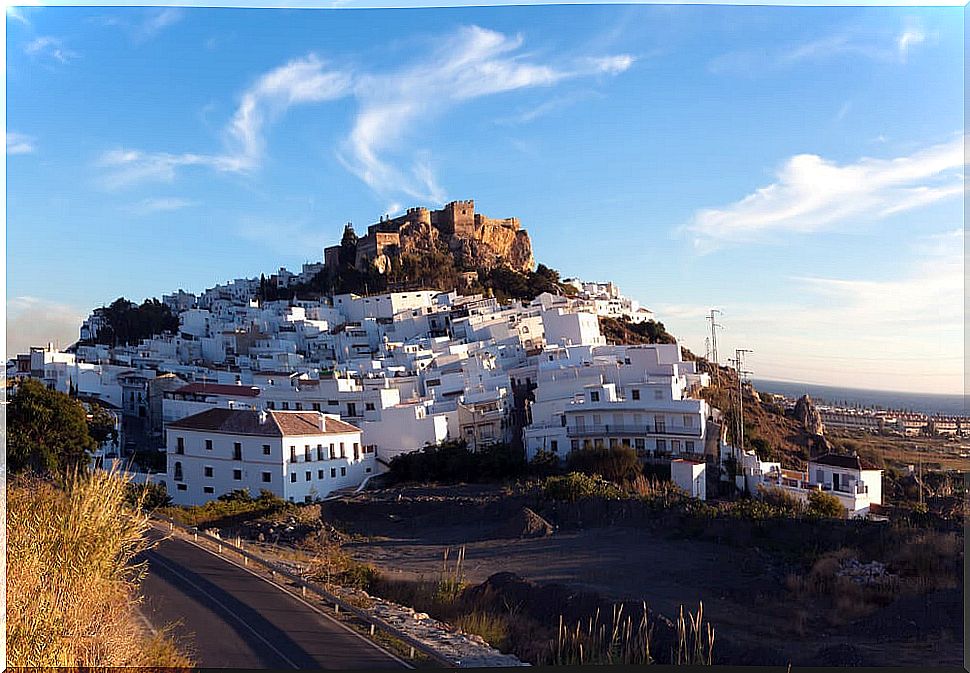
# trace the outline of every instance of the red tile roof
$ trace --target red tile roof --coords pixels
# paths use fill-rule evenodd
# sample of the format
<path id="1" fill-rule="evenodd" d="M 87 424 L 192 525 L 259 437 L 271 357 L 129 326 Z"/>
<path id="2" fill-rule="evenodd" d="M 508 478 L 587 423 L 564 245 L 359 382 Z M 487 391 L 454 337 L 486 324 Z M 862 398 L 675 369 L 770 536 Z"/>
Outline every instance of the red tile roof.
<path id="1" fill-rule="evenodd" d="M 168 427 L 174 429 L 197 430 L 229 434 L 282 437 L 289 436 L 332 434 L 362 432 L 359 428 L 343 421 L 327 417 L 317 412 L 293 411 L 267 411 L 265 422 L 260 424 L 260 412 L 249 410 L 240 410 L 224 408 L 215 408 L 169 423 Z M 320 426 L 320 419 L 325 419 L 324 430 Z"/>

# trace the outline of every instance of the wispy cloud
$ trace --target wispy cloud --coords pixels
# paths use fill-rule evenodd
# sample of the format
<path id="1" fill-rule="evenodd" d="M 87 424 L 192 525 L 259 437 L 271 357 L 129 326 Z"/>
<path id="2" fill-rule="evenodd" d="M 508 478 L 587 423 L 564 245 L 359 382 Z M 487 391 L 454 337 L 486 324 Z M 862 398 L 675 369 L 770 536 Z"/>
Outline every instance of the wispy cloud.
<path id="1" fill-rule="evenodd" d="M 810 40 L 777 48 L 745 49 L 728 52 L 717 56 L 709 61 L 708 70 L 715 74 L 755 75 L 763 72 L 782 69 L 806 62 L 817 62 L 846 57 L 858 57 L 876 61 L 904 63 L 913 48 L 928 41 L 933 36 L 913 24 L 896 32 L 878 35 L 862 34 L 852 30 L 844 30 Z"/>
<path id="2" fill-rule="evenodd" d="M 444 197 L 425 161 L 411 171 L 402 170 L 389 156 L 401 147 L 406 133 L 459 104 L 480 97 L 535 87 L 549 87 L 568 79 L 599 74 L 616 74 L 630 68 L 634 58 L 624 55 L 581 59 L 559 64 L 530 63 L 519 51 L 523 43 L 522 36 L 510 36 L 476 26 L 461 29 L 420 62 L 391 73 L 361 76 L 354 89 L 360 105 L 352 131 L 340 148 L 339 158 L 348 169 L 381 195 L 399 194 L 439 203 Z"/>
<path id="3" fill-rule="evenodd" d="M 40 36 L 27 43 L 24 48 L 25 53 L 33 57 L 40 58 L 51 58 L 63 64 L 65 64 L 77 58 L 79 54 L 65 47 L 61 39 L 51 36 Z"/>
<path id="4" fill-rule="evenodd" d="M 5 9 L 7 18 L 20 22 L 25 25 L 30 25 L 30 22 L 20 7 L 8 6 Z"/>
<path id="5" fill-rule="evenodd" d="M 293 105 L 335 99 L 347 94 L 351 82 L 349 75 L 338 71 L 327 71 L 322 61 L 312 54 L 305 58 L 292 61 L 263 75 L 242 95 L 240 104 L 224 133 L 224 152 L 212 154 L 185 153 L 177 154 L 160 152 L 148 153 L 137 150 L 115 149 L 103 154 L 98 164 L 107 170 L 103 183 L 107 188 L 118 188 L 145 181 L 172 181 L 180 167 L 202 166 L 224 172 L 243 172 L 255 169 L 260 163 L 265 145 L 264 134 L 266 125 L 277 118 Z"/>
<path id="6" fill-rule="evenodd" d="M 266 149 L 266 127 L 295 105 L 321 102 L 352 96 L 359 105 L 350 132 L 337 151 L 342 164 L 384 198 L 407 196 L 440 203 L 445 194 L 437 179 L 432 157 L 426 149 L 404 146 L 423 126 L 455 106 L 480 97 L 535 87 L 548 87 L 572 78 L 619 74 L 630 67 L 635 59 L 626 55 L 577 58 L 553 64 L 531 62 L 520 50 L 524 39 L 473 26 L 464 27 L 421 60 L 392 72 L 370 73 L 333 68 L 313 53 L 265 73 L 242 95 L 239 106 L 224 131 L 225 151 L 215 154 L 146 153 L 136 150 L 114 150 L 102 156 L 101 165 L 110 170 L 105 183 L 115 188 L 143 180 L 171 180 L 182 166 L 207 166 L 216 170 L 243 172 L 258 168 Z"/>
<path id="7" fill-rule="evenodd" d="M 134 215 L 142 216 L 165 212 L 169 212 L 183 209 L 197 205 L 193 201 L 177 197 L 157 197 L 155 198 L 148 198 L 134 204 L 127 206 L 125 210 Z"/>
<path id="8" fill-rule="evenodd" d="M 27 154 L 32 153 L 36 150 L 33 138 L 24 134 L 13 132 L 6 132 L 6 154 L 10 155 Z"/>
<path id="9" fill-rule="evenodd" d="M 782 231 L 811 232 L 851 219 L 871 221 L 962 194 L 963 136 L 957 136 L 952 141 L 932 146 L 907 156 L 890 159 L 863 158 L 854 163 L 841 165 L 813 154 L 802 154 L 791 157 L 778 172 L 776 181 L 725 207 L 703 209 L 695 213 L 687 228 L 699 249 L 709 249 L 725 242 L 754 240 L 762 235 Z"/>
<path id="10" fill-rule="evenodd" d="M 149 41 L 167 28 L 183 20 L 185 14 L 183 10 L 175 7 L 148 9 L 141 13 L 140 20 L 133 21 L 122 18 L 116 15 L 108 15 L 93 17 L 91 20 L 102 25 L 120 28 L 127 34 L 132 43 L 141 44 Z"/>

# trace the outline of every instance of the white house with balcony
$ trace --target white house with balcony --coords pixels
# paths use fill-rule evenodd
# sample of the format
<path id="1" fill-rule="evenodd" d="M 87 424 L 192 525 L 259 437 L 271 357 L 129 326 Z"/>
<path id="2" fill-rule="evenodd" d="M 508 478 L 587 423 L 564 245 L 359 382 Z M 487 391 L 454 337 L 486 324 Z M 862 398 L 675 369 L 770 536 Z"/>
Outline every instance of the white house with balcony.
<path id="1" fill-rule="evenodd" d="M 807 470 L 803 472 L 784 470 L 772 471 L 765 476 L 763 483 L 767 486 L 776 486 L 806 501 L 811 491 L 821 491 L 836 496 L 844 508 L 847 518 L 863 517 L 869 514 L 871 505 L 882 505 L 882 471 L 864 463 L 857 455 L 843 455 L 830 453 L 809 460 Z"/>
<path id="2" fill-rule="evenodd" d="M 167 430 L 167 472 L 165 485 L 174 502 L 181 505 L 197 505 L 238 489 L 245 489 L 255 496 L 263 488 L 290 502 L 308 502 L 321 498 L 338 489 L 356 486 L 376 471 L 374 449 L 363 446 L 360 428 L 340 420 L 338 416 L 316 412 L 242 410 L 225 408 L 213 408 L 168 424 Z"/>

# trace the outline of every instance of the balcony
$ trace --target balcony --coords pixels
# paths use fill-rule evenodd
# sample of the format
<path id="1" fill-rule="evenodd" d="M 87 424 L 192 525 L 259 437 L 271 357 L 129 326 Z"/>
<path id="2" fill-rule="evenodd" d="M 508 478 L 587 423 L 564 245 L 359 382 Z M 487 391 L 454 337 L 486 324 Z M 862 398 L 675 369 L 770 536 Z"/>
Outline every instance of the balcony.
<path id="1" fill-rule="evenodd" d="M 643 424 L 638 425 L 610 424 L 603 425 L 567 426 L 567 437 L 617 436 L 668 435 L 701 439 L 701 428 L 672 427 Z"/>

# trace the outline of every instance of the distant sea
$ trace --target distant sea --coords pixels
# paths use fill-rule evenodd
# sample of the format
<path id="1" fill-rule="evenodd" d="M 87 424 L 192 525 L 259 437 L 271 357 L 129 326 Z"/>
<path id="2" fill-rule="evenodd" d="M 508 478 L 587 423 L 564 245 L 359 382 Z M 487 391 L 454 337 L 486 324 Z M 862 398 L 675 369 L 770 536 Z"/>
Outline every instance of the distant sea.
<path id="1" fill-rule="evenodd" d="M 752 383 L 759 392 L 773 393 L 795 398 L 807 393 L 813 400 L 833 405 L 920 412 L 928 414 L 957 415 L 970 415 L 963 395 L 943 394 L 928 394 L 844 388 L 803 383 L 784 382 L 753 379 Z"/>

